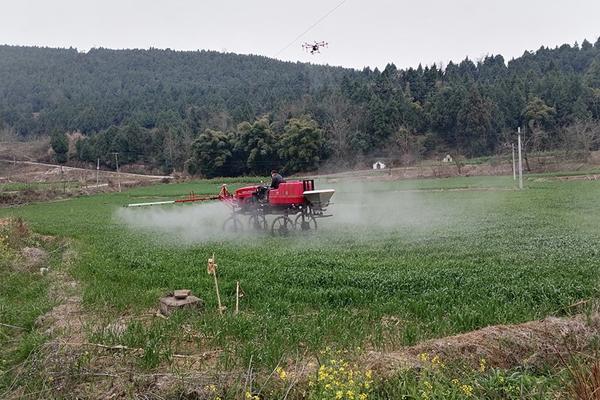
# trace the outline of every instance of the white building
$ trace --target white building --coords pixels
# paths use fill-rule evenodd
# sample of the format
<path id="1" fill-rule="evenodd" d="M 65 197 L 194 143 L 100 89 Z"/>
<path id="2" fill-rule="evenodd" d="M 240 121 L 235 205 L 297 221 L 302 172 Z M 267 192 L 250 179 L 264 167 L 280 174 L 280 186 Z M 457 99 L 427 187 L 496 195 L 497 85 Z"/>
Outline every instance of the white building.
<path id="1" fill-rule="evenodd" d="M 376 170 L 385 169 L 386 167 L 385 163 L 384 163 L 380 161 L 376 161 L 373 165 L 373 169 Z"/>
<path id="2" fill-rule="evenodd" d="M 450 154 L 447 154 L 442 160 L 442 162 L 446 163 L 450 163 L 454 161 L 453 160 Z"/>

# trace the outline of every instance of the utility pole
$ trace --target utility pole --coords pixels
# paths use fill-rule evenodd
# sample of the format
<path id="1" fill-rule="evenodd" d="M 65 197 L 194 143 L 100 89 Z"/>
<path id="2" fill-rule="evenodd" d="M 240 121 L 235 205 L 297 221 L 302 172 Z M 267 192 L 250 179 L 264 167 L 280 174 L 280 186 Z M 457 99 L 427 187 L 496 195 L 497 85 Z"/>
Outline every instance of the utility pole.
<path id="1" fill-rule="evenodd" d="M 117 175 L 118 187 L 119 192 L 121 192 L 121 187 L 120 174 L 118 160 L 118 152 L 114 152 L 116 164 Z"/>
<path id="2" fill-rule="evenodd" d="M 66 193 L 66 182 L 64 176 L 64 172 L 62 164 L 60 167 L 60 171 L 61 179 L 63 187 L 63 193 Z"/>
<path id="3" fill-rule="evenodd" d="M 516 171 L 515 156 L 515 152 L 514 143 L 511 144 L 512 152 L 512 164 L 513 180 L 516 181 Z"/>
<path id="4" fill-rule="evenodd" d="M 519 126 L 518 128 L 518 157 L 519 177 L 519 189 L 523 189 L 522 168 L 522 151 L 521 134 L 521 130 Z"/>
<path id="5" fill-rule="evenodd" d="M 99 184 L 99 158 L 97 158 L 96 176 L 96 188 L 98 188 Z M 513 161 L 514 159 L 514 150 L 513 152 Z"/>
<path id="6" fill-rule="evenodd" d="M 173 148 L 172 133 L 171 128 L 168 129 L 169 137 L 169 147 L 170 163 L 170 167 L 172 171 L 174 169 L 173 164 Z"/>

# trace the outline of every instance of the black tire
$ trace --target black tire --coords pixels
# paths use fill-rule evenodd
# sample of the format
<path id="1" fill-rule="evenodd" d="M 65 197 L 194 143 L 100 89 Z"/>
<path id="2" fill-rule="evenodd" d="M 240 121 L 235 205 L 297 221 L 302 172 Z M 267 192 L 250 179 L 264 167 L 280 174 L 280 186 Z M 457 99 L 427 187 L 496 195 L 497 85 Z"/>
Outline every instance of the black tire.
<path id="1" fill-rule="evenodd" d="M 313 231 L 317 231 L 317 222 L 315 217 L 311 214 L 304 214 L 300 213 L 302 214 L 297 215 L 295 219 L 295 223 L 294 224 L 296 229 L 303 232 Z"/>
<path id="2" fill-rule="evenodd" d="M 288 236 L 290 232 L 294 230 L 294 223 L 289 217 L 285 216 L 280 216 L 275 219 L 272 224 L 271 229 L 271 233 L 276 236 Z"/>
<path id="3" fill-rule="evenodd" d="M 251 215 L 249 219 L 249 228 L 252 230 L 261 232 L 265 232 L 267 229 L 267 221 L 264 215 L 256 214 L 255 215 Z"/>
<path id="4" fill-rule="evenodd" d="M 235 233 L 242 232 L 243 230 L 243 225 L 240 219 L 236 214 L 230 216 L 230 217 L 226 219 L 223 225 L 223 231 L 228 232 Z"/>

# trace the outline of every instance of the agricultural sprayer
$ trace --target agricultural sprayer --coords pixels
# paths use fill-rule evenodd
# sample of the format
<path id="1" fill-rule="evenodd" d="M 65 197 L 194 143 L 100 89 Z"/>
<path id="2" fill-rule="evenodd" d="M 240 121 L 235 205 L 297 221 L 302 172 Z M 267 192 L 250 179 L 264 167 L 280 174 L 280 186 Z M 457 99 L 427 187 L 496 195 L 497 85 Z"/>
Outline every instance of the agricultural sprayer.
<path id="1" fill-rule="evenodd" d="M 270 226 L 271 234 L 285 236 L 295 230 L 307 232 L 317 230 L 317 219 L 333 216 L 325 213 L 335 190 L 333 189 L 316 190 L 314 180 L 309 179 L 282 182 L 277 188 L 272 188 L 262 185 L 254 185 L 239 188 L 232 193 L 228 190 L 227 185 L 223 184 L 218 195 L 210 196 L 200 196 L 193 193 L 181 199 L 157 202 L 128 204 L 127 207 L 134 207 L 219 200 L 231 210 L 230 216 L 223 222 L 223 230 L 230 232 L 240 232 L 246 229 L 257 231 L 268 231 Z M 276 216 L 269 225 L 268 216 Z"/>

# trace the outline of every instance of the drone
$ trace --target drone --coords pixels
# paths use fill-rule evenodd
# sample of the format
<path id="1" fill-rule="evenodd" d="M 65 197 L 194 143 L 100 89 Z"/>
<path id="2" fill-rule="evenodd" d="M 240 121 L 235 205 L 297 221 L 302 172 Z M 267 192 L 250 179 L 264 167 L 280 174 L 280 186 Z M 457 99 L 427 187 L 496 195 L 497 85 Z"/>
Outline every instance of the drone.
<path id="1" fill-rule="evenodd" d="M 323 47 L 327 47 L 328 43 L 324 41 L 320 41 L 320 42 L 315 41 L 313 44 L 308 43 L 304 43 L 302 46 L 304 50 L 308 51 L 311 54 L 320 53 L 320 48 Z"/>

